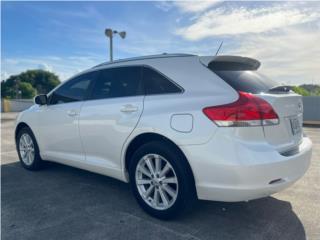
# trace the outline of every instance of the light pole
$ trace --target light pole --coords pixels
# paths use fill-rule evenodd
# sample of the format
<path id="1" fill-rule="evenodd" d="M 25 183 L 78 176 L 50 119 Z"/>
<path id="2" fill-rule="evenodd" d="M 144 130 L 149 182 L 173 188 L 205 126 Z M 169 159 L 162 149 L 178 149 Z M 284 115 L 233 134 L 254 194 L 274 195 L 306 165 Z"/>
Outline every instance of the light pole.
<path id="1" fill-rule="evenodd" d="M 109 28 L 107 29 L 105 29 L 105 34 L 108 38 L 109 36 L 110 46 L 110 50 L 109 48 L 110 54 L 110 60 L 112 63 L 113 59 L 113 35 L 118 33 L 123 40 L 126 36 L 126 32 L 124 31 L 119 32 L 115 30 L 113 30 Z"/>

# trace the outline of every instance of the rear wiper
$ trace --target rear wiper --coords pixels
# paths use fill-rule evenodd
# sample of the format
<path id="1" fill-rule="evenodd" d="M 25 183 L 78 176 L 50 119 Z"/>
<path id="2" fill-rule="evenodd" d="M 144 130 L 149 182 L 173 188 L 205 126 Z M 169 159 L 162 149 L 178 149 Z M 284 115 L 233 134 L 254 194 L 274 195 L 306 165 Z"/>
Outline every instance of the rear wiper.
<path id="1" fill-rule="evenodd" d="M 270 92 L 289 92 L 291 90 L 292 90 L 293 87 L 291 86 L 280 85 L 282 86 L 277 86 L 272 88 L 267 91 Z"/>

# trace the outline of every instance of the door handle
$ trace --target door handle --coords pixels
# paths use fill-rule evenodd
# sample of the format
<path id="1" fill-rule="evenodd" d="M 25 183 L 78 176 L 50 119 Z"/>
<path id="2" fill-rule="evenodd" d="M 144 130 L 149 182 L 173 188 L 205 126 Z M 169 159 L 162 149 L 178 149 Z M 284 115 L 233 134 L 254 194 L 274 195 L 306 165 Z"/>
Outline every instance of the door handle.
<path id="1" fill-rule="evenodd" d="M 78 115 L 77 111 L 75 110 L 69 110 L 67 113 L 68 115 L 72 117 Z"/>
<path id="2" fill-rule="evenodd" d="M 122 112 L 129 113 L 131 112 L 135 112 L 138 111 L 138 107 L 130 104 L 129 104 L 122 106 L 123 107 L 119 110 Z"/>

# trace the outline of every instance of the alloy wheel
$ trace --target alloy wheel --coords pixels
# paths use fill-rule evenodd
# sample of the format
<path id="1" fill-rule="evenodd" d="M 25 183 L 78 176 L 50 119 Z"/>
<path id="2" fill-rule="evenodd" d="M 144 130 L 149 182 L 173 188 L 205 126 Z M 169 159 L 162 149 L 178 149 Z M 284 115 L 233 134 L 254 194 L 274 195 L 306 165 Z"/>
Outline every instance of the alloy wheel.
<path id="1" fill-rule="evenodd" d="M 178 194 L 178 189 L 179 185 L 177 176 L 171 164 L 163 157 L 157 154 L 147 154 L 140 159 L 137 165 L 135 173 L 135 177 L 136 185 L 140 195 L 145 202 L 150 206 L 155 209 L 160 210 L 165 210 L 169 208 L 173 205 L 177 198 Z"/>
<path id="2" fill-rule="evenodd" d="M 21 158 L 24 163 L 29 166 L 33 163 L 35 156 L 35 149 L 33 141 L 30 135 L 26 133 L 25 133 L 23 134 L 22 134 L 19 140 L 19 150 Z"/>

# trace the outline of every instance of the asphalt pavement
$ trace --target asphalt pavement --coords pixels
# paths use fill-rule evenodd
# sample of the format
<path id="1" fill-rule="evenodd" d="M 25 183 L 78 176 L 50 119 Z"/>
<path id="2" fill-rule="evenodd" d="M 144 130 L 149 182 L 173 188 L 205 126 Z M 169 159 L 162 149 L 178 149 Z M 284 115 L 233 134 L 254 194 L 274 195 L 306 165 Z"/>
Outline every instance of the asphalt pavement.
<path id="1" fill-rule="evenodd" d="M 285 240 L 304 239 L 320 240 L 320 128 L 312 127 L 304 127 L 306 134 L 310 136 L 314 144 L 312 163 L 306 175 L 298 182 L 286 190 L 273 196 L 248 202 L 230 203 L 199 201 L 191 212 L 177 219 L 169 221 L 160 221 L 149 216 L 142 211 L 135 201 L 130 191 L 129 185 L 111 178 L 57 164 L 51 163 L 41 171 L 31 172 L 26 170 L 21 167 L 16 153 L 13 138 L 13 119 L 2 120 L 1 131 L 1 236 L 3 240 L 24 239 L 60 239 L 95 239 L 157 239 L 161 240 L 170 239 L 277 239 Z"/>

